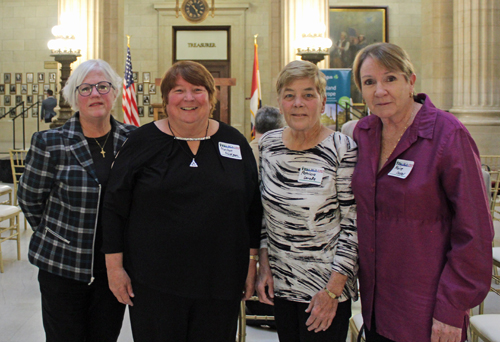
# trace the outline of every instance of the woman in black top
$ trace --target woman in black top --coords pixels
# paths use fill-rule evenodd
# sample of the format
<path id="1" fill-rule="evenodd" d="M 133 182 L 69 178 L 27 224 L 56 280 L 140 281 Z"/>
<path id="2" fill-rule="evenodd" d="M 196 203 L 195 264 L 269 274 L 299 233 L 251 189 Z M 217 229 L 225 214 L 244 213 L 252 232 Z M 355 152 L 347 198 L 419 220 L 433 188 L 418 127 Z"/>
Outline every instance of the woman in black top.
<path id="1" fill-rule="evenodd" d="M 120 302 L 129 304 L 134 341 L 233 341 L 239 305 L 242 296 L 247 299 L 253 293 L 262 213 L 255 160 L 246 139 L 234 128 L 209 118 L 216 103 L 214 79 L 201 64 L 184 60 L 175 64 L 168 70 L 161 84 L 162 98 L 168 118 L 142 126 L 132 135 L 116 159 L 111 173 L 112 177 L 105 203 L 105 225 L 104 246 L 111 289 Z"/>

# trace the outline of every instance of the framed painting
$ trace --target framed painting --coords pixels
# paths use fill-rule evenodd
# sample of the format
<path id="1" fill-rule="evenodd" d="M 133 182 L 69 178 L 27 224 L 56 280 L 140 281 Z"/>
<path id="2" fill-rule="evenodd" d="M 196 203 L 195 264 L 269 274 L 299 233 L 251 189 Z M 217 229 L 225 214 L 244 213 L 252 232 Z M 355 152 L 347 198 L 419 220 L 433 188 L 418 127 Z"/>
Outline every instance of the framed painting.
<path id="1" fill-rule="evenodd" d="M 330 7 L 329 12 L 329 35 L 333 44 L 330 50 L 330 57 L 329 68 L 351 68 L 356 54 L 363 48 L 370 44 L 380 42 L 388 42 L 388 7 L 372 7 L 346 6 L 344 7 Z M 362 98 L 353 81 L 351 83 L 351 97 L 355 105 L 362 105 Z"/>
<path id="2" fill-rule="evenodd" d="M 26 79 L 27 83 L 33 83 L 33 81 L 34 73 L 27 73 L 26 75 Z"/>

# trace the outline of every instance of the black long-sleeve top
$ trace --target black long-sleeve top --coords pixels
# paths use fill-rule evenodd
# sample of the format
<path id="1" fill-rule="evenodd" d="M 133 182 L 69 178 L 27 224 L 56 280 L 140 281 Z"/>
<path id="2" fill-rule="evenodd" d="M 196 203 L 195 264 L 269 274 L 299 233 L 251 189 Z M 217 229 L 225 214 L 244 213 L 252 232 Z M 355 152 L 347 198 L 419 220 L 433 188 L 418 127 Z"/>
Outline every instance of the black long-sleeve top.
<path id="1" fill-rule="evenodd" d="M 142 126 L 133 133 L 118 154 L 111 172 L 103 212 L 104 239 L 102 251 L 106 253 L 124 253 L 124 266 L 132 280 L 160 291 L 190 298 L 210 297 L 220 299 L 233 299 L 241 297 L 248 269 L 249 259 L 249 248 L 258 248 L 262 213 L 256 163 L 251 150 L 244 136 L 235 129 L 221 122 L 218 131 L 208 140 L 201 141 L 196 157 L 197 167 L 190 167 L 193 156 L 186 142 L 178 140 L 160 130 L 153 123 Z M 221 152 L 221 143 L 239 146 L 242 159 L 231 159 Z"/>

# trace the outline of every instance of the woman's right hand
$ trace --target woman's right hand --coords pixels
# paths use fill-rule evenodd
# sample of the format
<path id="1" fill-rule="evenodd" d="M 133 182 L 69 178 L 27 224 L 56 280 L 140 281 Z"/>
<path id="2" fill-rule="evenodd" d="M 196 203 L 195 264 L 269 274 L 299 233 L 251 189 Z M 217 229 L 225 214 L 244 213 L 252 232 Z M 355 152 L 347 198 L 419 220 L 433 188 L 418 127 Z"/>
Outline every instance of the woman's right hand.
<path id="1" fill-rule="evenodd" d="M 123 253 L 117 253 L 115 254 L 106 254 L 106 263 L 109 287 L 112 292 L 117 299 L 120 303 L 128 305 L 133 306 L 132 298 L 134 297 L 130 278 L 127 273 L 123 267 Z"/>
<path id="2" fill-rule="evenodd" d="M 269 264 L 267 248 L 261 248 L 259 252 L 259 268 L 256 286 L 258 296 L 260 302 L 265 304 L 274 305 L 273 301 L 274 297 L 274 284 L 271 271 Z"/>

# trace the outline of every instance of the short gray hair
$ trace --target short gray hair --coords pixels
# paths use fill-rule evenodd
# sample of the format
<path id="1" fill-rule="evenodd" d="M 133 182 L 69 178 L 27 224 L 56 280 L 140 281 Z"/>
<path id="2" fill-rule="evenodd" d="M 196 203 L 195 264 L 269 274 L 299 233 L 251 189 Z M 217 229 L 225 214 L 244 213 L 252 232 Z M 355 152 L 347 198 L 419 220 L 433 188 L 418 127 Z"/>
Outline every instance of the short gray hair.
<path id="1" fill-rule="evenodd" d="M 255 129 L 257 133 L 263 134 L 271 130 L 277 129 L 283 127 L 284 123 L 283 122 L 283 118 L 278 108 L 269 106 L 264 106 L 258 110 L 255 119 Z"/>
<path id="2" fill-rule="evenodd" d="M 278 77 L 276 85 L 276 89 L 278 97 L 281 95 L 281 91 L 285 86 L 289 85 L 295 81 L 299 79 L 309 79 L 313 80 L 316 88 L 322 99 L 326 97 L 326 78 L 325 76 L 316 65 L 308 61 L 300 60 L 294 60 L 286 65 L 281 71 Z"/>
<path id="3" fill-rule="evenodd" d="M 113 91 L 115 95 L 115 102 L 122 88 L 122 79 L 110 65 L 106 61 L 99 59 L 91 59 L 80 64 L 72 73 L 68 79 L 65 86 L 62 91 L 64 97 L 70 106 L 77 111 L 79 110 L 78 98 L 78 94 L 76 90 L 77 86 L 81 85 L 83 81 L 91 71 L 96 70 L 103 72 L 107 79 L 114 87 Z"/>

